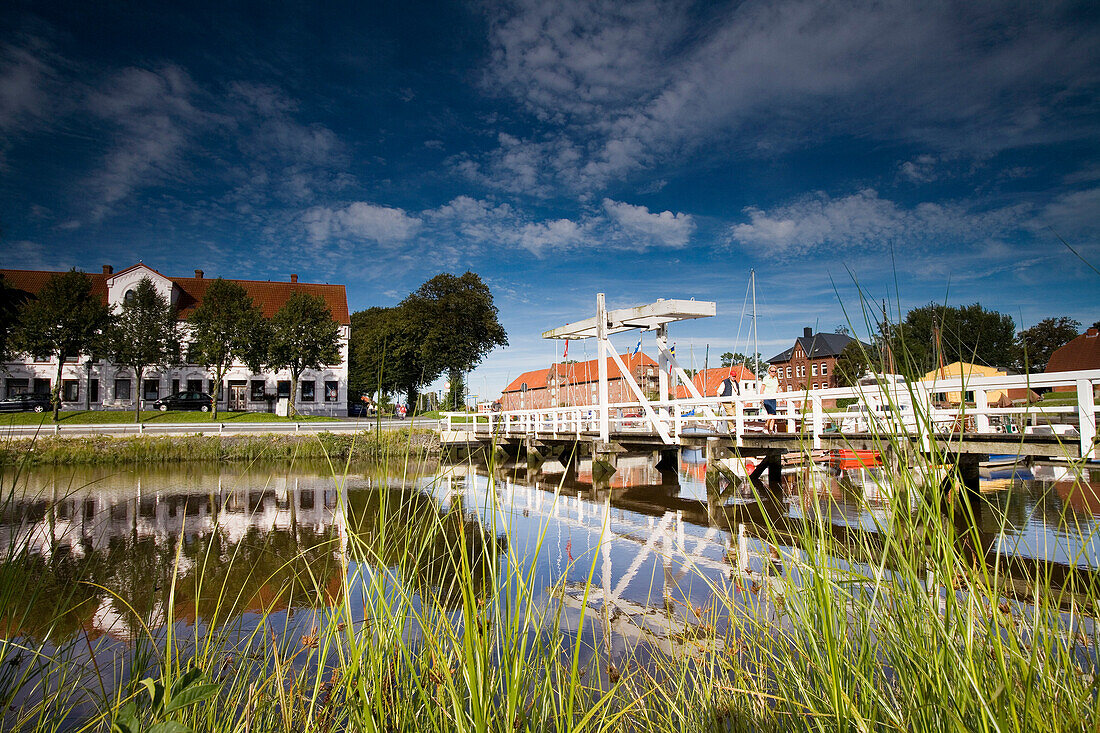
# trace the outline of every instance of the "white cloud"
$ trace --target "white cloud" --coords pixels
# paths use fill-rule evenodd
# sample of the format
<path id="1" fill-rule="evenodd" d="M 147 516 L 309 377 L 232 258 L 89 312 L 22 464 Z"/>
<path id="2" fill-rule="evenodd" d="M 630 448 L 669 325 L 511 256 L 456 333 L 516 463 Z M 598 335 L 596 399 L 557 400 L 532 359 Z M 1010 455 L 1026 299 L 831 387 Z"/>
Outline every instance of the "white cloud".
<path id="1" fill-rule="evenodd" d="M 777 257 L 794 256 L 827 246 L 839 251 L 858 249 L 880 249 L 896 243 L 910 249 L 930 242 L 942 245 L 993 241 L 1022 225 L 1026 211 L 1017 207 L 988 211 L 970 211 L 961 205 L 924 203 L 912 208 L 904 208 L 891 201 L 879 197 L 875 190 L 867 189 L 839 199 L 819 193 L 767 211 L 752 206 L 744 210 L 749 220 L 730 227 L 731 239 L 743 247 L 767 252 Z"/>
<path id="2" fill-rule="evenodd" d="M 651 244 L 679 249 L 687 244 L 695 227 L 693 218 L 689 214 L 666 211 L 659 213 L 651 213 L 647 207 L 604 199 L 603 206 L 609 217 L 622 231 L 628 240 L 633 240 L 638 248 Z"/>
<path id="3" fill-rule="evenodd" d="M 920 156 L 912 160 L 902 163 L 899 167 L 899 172 L 902 177 L 913 183 L 927 183 L 936 180 L 939 176 L 936 166 L 937 160 L 935 156 L 925 154 Z"/>
<path id="4" fill-rule="evenodd" d="M 584 228 L 568 218 L 542 222 L 526 224 L 518 235 L 518 244 L 538 256 L 543 256 L 548 248 L 559 252 L 584 242 L 586 238 Z"/>
<path id="5" fill-rule="evenodd" d="M 565 0 L 552 4 L 523 0 L 490 9 L 492 59 L 485 73 L 485 89 L 510 94 L 547 125 L 522 139 L 502 139 L 497 149 L 466 166 L 501 188 L 515 191 L 550 179 L 582 191 L 598 190 L 608 182 L 705 146 L 726 143 L 750 151 L 778 150 L 831 134 L 920 143 L 934 150 L 983 156 L 1009 147 L 1068 139 L 1093 139 L 1099 128 L 1093 101 L 1100 82 L 1100 28 L 1072 21 L 1058 4 L 1032 7 L 1025 17 L 1009 5 L 915 4 L 903 2 L 821 2 L 817 0 L 750 1 L 702 11 L 693 5 L 645 0 L 627 5 L 603 0 Z M 921 178 L 930 173 L 917 163 L 905 172 Z M 571 151 L 573 159 L 560 157 L 557 151 Z"/>
<path id="6" fill-rule="evenodd" d="M 342 208 L 332 208 L 320 206 L 309 208 L 302 216 L 302 224 L 309 239 L 317 245 L 332 240 L 349 241 L 369 239 L 383 245 L 398 245 L 407 242 L 415 236 L 423 224 L 422 220 L 408 215 L 403 209 L 379 206 L 365 202 L 354 202 Z"/>

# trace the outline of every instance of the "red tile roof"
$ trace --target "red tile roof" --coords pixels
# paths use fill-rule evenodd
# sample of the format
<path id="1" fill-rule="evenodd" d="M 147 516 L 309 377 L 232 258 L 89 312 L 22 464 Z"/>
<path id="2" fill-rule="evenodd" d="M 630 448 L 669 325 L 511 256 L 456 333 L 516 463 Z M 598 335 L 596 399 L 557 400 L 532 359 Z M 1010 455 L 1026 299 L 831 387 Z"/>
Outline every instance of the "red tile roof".
<path id="1" fill-rule="evenodd" d="M 547 387 L 547 377 L 550 371 L 547 367 L 546 369 L 528 371 L 521 374 L 504 389 L 503 393 L 517 392 L 521 391 L 521 385 L 526 382 L 528 390 L 541 389 Z"/>
<path id="2" fill-rule="evenodd" d="M 335 321 L 343 325 L 350 325 L 350 320 L 345 287 L 341 285 L 244 280 L 230 280 L 241 285 L 266 317 L 270 317 L 297 291 L 321 297 L 329 307 Z M 181 317 L 186 319 L 200 303 L 207 288 L 213 279 L 207 278 L 163 276 L 176 284 L 180 291 L 176 304 Z M 51 276 L 59 273 L 50 271 L 13 270 L 0 269 L 0 275 L 13 287 L 31 294 L 37 293 Z M 132 268 L 111 275 L 94 273 L 85 274 L 92 282 L 92 292 L 106 301 L 107 295 L 106 281 Z"/>
<path id="3" fill-rule="evenodd" d="M 584 362 L 555 364 L 552 368 L 554 370 L 556 379 L 567 384 L 584 384 L 599 381 L 598 367 L 598 358 Z M 639 366 L 657 366 L 656 362 L 642 351 L 635 355 L 622 355 L 621 357 L 627 369 L 634 373 Z M 607 361 L 607 372 L 609 380 L 620 379 L 622 375 L 620 370 L 614 360 L 609 357 Z"/>
<path id="4" fill-rule="evenodd" d="M 1056 372 L 1095 369 L 1100 368 L 1100 338 L 1095 329 L 1090 329 L 1085 334 L 1079 336 L 1057 350 L 1050 356 L 1045 372 Z"/>
<path id="5" fill-rule="evenodd" d="M 558 384 L 577 385 L 598 382 L 598 358 L 584 362 L 570 363 L 558 363 L 549 368 L 525 372 L 515 379 L 504 389 L 502 393 L 518 392 L 522 383 L 526 382 L 528 390 L 546 388 L 552 370 Z M 646 354 L 640 352 L 636 355 L 621 355 L 622 361 L 632 373 L 640 366 L 657 366 L 656 362 Z M 608 366 L 608 380 L 621 379 L 621 371 L 610 356 L 607 360 Z"/>
<path id="6" fill-rule="evenodd" d="M 692 378 L 692 382 L 704 397 L 712 397 L 717 395 L 719 385 L 726 379 L 732 377 L 738 382 L 755 380 L 756 376 L 752 372 L 742 365 L 731 367 L 721 367 L 698 371 Z M 690 397 L 690 393 L 685 385 L 680 384 L 675 389 L 675 399 L 684 399 Z"/>

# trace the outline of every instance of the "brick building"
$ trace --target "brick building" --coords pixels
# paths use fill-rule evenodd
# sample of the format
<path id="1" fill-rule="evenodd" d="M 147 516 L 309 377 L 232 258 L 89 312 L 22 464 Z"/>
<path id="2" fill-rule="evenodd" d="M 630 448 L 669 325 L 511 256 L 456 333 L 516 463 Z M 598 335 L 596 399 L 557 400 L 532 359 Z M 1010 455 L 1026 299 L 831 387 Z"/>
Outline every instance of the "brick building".
<path id="1" fill-rule="evenodd" d="M 803 336 L 797 338 L 793 346 L 768 360 L 768 363 L 777 367 L 780 392 L 800 392 L 808 390 L 825 389 L 838 386 L 834 373 L 836 360 L 843 349 L 855 339 L 841 333 L 813 333 L 811 328 L 805 327 Z M 866 349 L 872 349 L 869 345 L 863 344 Z"/>
<path id="2" fill-rule="evenodd" d="M 501 405 L 504 410 L 539 409 L 554 407 L 597 404 L 599 400 L 598 395 L 599 378 L 598 359 L 583 362 L 557 363 L 548 368 L 525 372 L 512 381 L 502 392 Z M 652 358 L 640 352 L 636 355 L 622 355 L 623 362 L 644 393 L 653 396 L 659 389 L 658 365 Z M 634 402 L 636 398 L 615 362 L 608 357 L 607 366 L 609 399 L 611 403 Z"/>
<path id="3" fill-rule="evenodd" d="M 720 386 L 728 377 L 736 381 L 741 394 L 755 394 L 757 390 L 756 377 L 750 370 L 743 365 L 737 365 L 733 367 L 721 367 L 701 370 L 692 377 L 692 382 L 703 397 L 713 397 L 718 396 Z M 685 385 L 677 384 L 674 395 L 674 399 L 684 399 L 693 397 Z"/>
<path id="4" fill-rule="evenodd" d="M 270 411 L 278 399 L 290 400 L 290 376 L 286 370 L 254 373 L 244 364 L 234 364 L 221 385 L 214 383 L 208 372 L 199 365 L 186 363 L 143 375 L 142 384 L 134 384 L 131 370 L 86 355 L 72 355 L 62 367 L 62 409 L 133 409 L 135 400 L 150 402 L 184 390 L 218 395 L 219 409 L 258 411 Z M 302 414 L 346 415 L 350 319 L 344 285 L 299 283 L 297 275 L 291 275 L 289 282 L 231 280 L 242 286 L 265 317 L 271 317 L 296 291 L 322 297 L 338 324 L 340 364 L 303 372 L 294 406 Z M 186 343 L 187 320 L 201 302 L 211 279 L 205 278 L 202 270 L 195 270 L 194 277 L 168 277 L 141 263 L 117 272 L 105 265 L 101 273 L 87 273 L 94 294 L 116 309 L 144 277 L 177 309 Z M 26 392 L 50 392 L 58 365 L 53 359 L 24 355 L 18 360 L 1 365 L 5 396 Z M 0 275 L 8 285 L 33 298 L 51 277 L 60 273 L 48 271 L 0 270 Z"/>

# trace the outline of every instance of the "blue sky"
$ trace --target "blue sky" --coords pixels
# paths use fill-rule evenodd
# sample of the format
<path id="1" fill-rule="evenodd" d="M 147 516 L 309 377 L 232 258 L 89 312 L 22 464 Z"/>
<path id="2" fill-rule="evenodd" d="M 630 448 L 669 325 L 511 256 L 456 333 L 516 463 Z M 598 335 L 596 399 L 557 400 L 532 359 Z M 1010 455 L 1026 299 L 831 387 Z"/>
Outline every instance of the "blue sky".
<path id="1" fill-rule="evenodd" d="M 1100 269 L 1100 7 L 1096 3 L 690 2 L 334 3 L 66 3 L 8 1 L 0 14 L 0 266 L 21 268 L 124 267 L 140 259 L 168 274 L 285 279 L 346 283 L 352 310 L 393 303 L 440 271 L 480 273 L 494 293 L 512 345 L 491 355 L 470 379 L 473 392 L 497 392 L 512 376 L 553 360 L 556 344 L 538 339 L 542 330 L 591 315 L 597 290 L 615 307 L 675 297 L 716 300 L 719 317 L 673 328 L 679 356 L 748 349 L 741 317 L 750 267 L 757 270 L 760 351 L 767 357 L 787 347 L 806 324 L 829 332 L 845 322 L 862 332 L 861 296 L 900 311 L 931 301 L 981 304 L 1011 314 L 1020 328 L 1059 314 L 1090 324 L 1100 317 L 1100 277 L 1058 239 Z"/>

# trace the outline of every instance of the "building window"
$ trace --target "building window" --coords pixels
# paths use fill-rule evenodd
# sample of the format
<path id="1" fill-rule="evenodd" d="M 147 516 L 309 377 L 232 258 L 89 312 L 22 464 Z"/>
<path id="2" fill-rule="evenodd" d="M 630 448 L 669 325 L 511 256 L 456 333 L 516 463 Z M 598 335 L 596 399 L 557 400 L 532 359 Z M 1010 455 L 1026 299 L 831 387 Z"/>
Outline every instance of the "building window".
<path id="1" fill-rule="evenodd" d="M 263 401 L 266 397 L 266 382 L 263 380 L 252 380 L 250 387 L 251 397 L 249 398 L 253 401 Z"/>
<path id="2" fill-rule="evenodd" d="M 74 402 L 80 400 L 79 391 L 79 380 L 63 380 L 62 389 L 63 387 L 63 393 L 62 400 L 68 402 Z"/>
<path id="3" fill-rule="evenodd" d="M 338 402 L 338 394 L 339 390 L 337 381 L 325 381 L 324 385 L 325 387 L 325 391 L 324 396 L 325 402 Z"/>
<path id="4" fill-rule="evenodd" d="M 49 394 L 53 391 L 50 379 L 38 378 L 33 379 L 33 392 L 36 394 Z"/>
<path id="5" fill-rule="evenodd" d="M 301 382 L 301 402 L 315 402 L 315 381 L 311 380 Z"/>
<path id="6" fill-rule="evenodd" d="M 828 372 L 827 371 L 827 364 L 826 362 L 822 362 L 820 366 L 820 373 L 822 376 L 826 376 Z"/>
<path id="7" fill-rule="evenodd" d="M 818 385 L 817 383 L 813 383 L 811 387 L 812 390 L 816 390 L 818 389 Z"/>
<path id="8" fill-rule="evenodd" d="M 17 378 L 10 378 L 6 380 L 6 397 L 12 397 L 21 394 L 26 394 L 29 390 L 29 379 Z"/>
<path id="9" fill-rule="evenodd" d="M 180 379 L 173 379 L 171 383 L 172 385 L 171 394 L 176 394 L 180 392 Z"/>
<path id="10" fill-rule="evenodd" d="M 203 392 L 203 380 L 199 379 L 196 380 L 190 379 L 186 382 L 188 392 Z"/>
<path id="11" fill-rule="evenodd" d="M 276 385 L 277 393 L 277 397 L 280 398 L 289 399 L 290 397 L 291 382 L 288 380 L 279 380 Z"/>
<path id="12" fill-rule="evenodd" d="M 155 400 L 159 398 L 159 379 L 149 379 L 144 380 L 143 391 L 143 399 L 148 400 Z"/>
<path id="13" fill-rule="evenodd" d="M 116 379 L 114 389 L 115 400 L 131 400 L 131 379 Z"/>
<path id="14" fill-rule="evenodd" d="M 99 379 L 91 379 L 89 382 L 89 401 L 97 404 L 100 400 L 99 393 Z"/>
<path id="15" fill-rule="evenodd" d="M 130 289 L 125 292 L 123 300 L 125 304 L 129 304 L 133 302 L 136 296 L 134 290 Z"/>
<path id="16" fill-rule="evenodd" d="M 526 382 L 522 382 L 520 386 L 520 392 L 525 392 L 528 390 L 528 386 Z"/>
<path id="17" fill-rule="evenodd" d="M 78 363 L 78 355 L 73 354 L 71 355 L 65 355 L 63 361 L 66 363 Z"/>
<path id="18" fill-rule="evenodd" d="M 818 365 L 815 363 L 811 365 L 812 376 L 816 377 L 817 375 L 818 377 Z"/>

